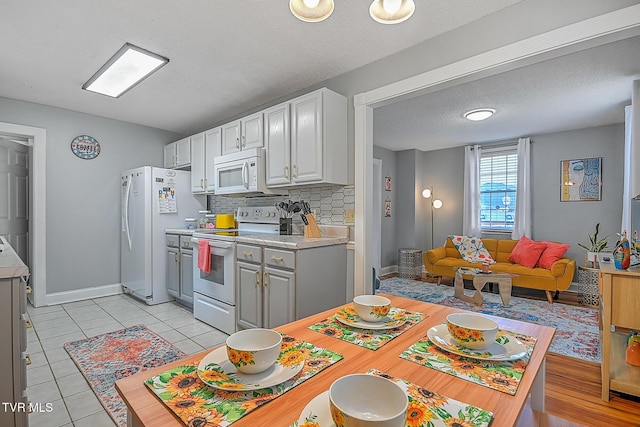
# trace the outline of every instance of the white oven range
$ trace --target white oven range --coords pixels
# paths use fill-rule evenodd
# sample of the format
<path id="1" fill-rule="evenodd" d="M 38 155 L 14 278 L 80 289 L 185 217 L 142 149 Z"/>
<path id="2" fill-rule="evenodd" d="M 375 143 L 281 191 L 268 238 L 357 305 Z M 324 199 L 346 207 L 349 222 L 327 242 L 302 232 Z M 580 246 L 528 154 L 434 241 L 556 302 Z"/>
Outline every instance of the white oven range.
<path id="1" fill-rule="evenodd" d="M 238 229 L 207 229 L 194 232 L 192 239 L 194 249 L 193 260 L 194 317 L 228 334 L 234 333 L 237 329 L 236 314 L 236 239 L 237 235 L 261 234 L 265 233 L 278 234 L 279 226 L 278 212 L 274 206 L 263 206 L 259 207 L 239 207 L 236 216 Z M 198 268 L 198 244 L 201 239 L 207 240 L 210 248 L 210 272 L 206 273 Z"/>

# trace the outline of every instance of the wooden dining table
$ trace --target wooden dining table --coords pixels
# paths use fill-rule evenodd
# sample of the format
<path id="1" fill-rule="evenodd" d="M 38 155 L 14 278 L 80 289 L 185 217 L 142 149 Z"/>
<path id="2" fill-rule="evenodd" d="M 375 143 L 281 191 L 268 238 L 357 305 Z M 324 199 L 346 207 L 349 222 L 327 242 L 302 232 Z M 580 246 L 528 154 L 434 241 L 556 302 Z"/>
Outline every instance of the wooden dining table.
<path id="1" fill-rule="evenodd" d="M 351 373 L 365 373 L 372 368 L 394 376 L 402 378 L 436 393 L 493 412 L 492 427 L 512 426 L 516 424 L 525 404 L 535 411 L 544 412 L 545 357 L 555 332 L 554 328 L 497 317 L 489 316 L 498 322 L 499 328 L 538 338 L 516 394 L 511 395 L 399 358 L 400 354 L 426 335 L 429 328 L 444 323 L 448 315 L 462 310 L 391 295 L 385 295 L 392 300 L 392 306 L 411 311 L 425 313 L 427 317 L 377 350 L 372 350 L 308 329 L 313 325 L 336 313 L 340 306 L 276 328 L 280 332 L 342 354 L 343 359 L 261 407 L 251 412 L 233 423 L 233 427 L 260 426 L 288 426 L 298 420 L 301 413 L 310 400 L 327 390 L 336 379 Z M 213 349 L 209 349 L 180 360 L 116 381 L 115 387 L 127 405 L 129 426 L 184 426 L 180 419 L 158 399 L 154 393 L 144 385 L 144 381 L 169 369 L 188 363 L 199 361 Z"/>

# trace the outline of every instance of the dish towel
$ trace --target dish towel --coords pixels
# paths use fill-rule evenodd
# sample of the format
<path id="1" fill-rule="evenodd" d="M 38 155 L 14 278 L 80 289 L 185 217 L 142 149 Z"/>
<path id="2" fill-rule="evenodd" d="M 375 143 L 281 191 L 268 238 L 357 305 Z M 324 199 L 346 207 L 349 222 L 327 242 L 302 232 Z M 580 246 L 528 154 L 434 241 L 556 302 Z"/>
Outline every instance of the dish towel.
<path id="1" fill-rule="evenodd" d="M 198 268 L 205 273 L 210 273 L 210 250 L 209 241 L 206 239 L 198 239 Z"/>

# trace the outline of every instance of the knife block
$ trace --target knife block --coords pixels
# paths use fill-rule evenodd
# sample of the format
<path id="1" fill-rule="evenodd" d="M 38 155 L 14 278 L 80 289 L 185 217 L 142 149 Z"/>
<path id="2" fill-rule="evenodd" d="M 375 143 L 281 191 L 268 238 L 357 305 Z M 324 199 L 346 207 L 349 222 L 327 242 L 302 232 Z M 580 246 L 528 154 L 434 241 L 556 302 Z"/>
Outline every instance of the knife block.
<path id="1" fill-rule="evenodd" d="M 304 226 L 304 237 L 307 238 L 317 238 L 321 237 L 321 233 L 314 216 L 313 214 L 307 214 L 306 217 L 309 223 L 309 225 Z"/>

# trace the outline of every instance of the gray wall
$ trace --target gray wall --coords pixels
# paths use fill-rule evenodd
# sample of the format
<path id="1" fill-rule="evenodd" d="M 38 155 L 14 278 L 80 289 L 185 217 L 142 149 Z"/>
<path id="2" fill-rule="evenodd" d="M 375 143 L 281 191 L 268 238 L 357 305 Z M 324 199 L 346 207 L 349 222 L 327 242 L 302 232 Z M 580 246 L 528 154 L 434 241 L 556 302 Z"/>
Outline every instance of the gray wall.
<path id="1" fill-rule="evenodd" d="M 533 142 L 531 151 L 532 163 L 532 238 L 536 240 L 549 240 L 571 244 L 566 256 L 575 259 L 581 265 L 584 261 L 584 252 L 576 243 L 588 243 L 588 234 L 592 233 L 596 223 L 600 223 L 601 237 L 609 235 L 611 246 L 615 243 L 621 220 L 622 206 L 624 138 L 624 123 L 543 135 L 530 136 Z M 396 169 L 403 177 L 403 187 L 398 193 L 410 195 L 420 181 L 426 186 L 433 186 L 437 197 L 443 201 L 443 208 L 434 211 L 434 243 L 436 247 L 442 245 L 448 234 L 462 234 L 463 179 L 464 151 L 463 147 L 424 152 L 409 150 L 396 153 Z M 560 162 L 564 160 L 591 157 L 603 157 L 602 200 L 586 202 L 560 202 Z M 389 255 L 383 258 L 383 268 L 397 264 L 397 257 L 391 257 L 402 244 L 410 242 L 410 237 L 405 233 L 414 232 L 422 227 L 428 228 L 424 239 L 415 238 L 416 248 L 427 250 L 430 246 L 430 211 L 421 216 L 417 210 L 408 210 L 394 219 L 394 226 L 398 231 L 398 236 L 404 236 L 406 240 L 398 239 L 394 248 L 384 247 L 387 242 L 383 239 L 383 252 Z M 416 175 L 412 181 L 408 175 L 415 170 L 416 159 L 422 159 L 422 176 Z M 482 236 L 496 238 L 510 238 L 510 234 L 493 233 Z M 421 197 L 415 203 L 429 204 Z M 383 234 L 389 225 L 383 223 Z M 376 147 L 376 152 L 380 152 L 381 148 Z"/>
<path id="2" fill-rule="evenodd" d="M 120 171 L 144 165 L 163 166 L 163 145 L 177 139 L 179 135 L 147 127 L 52 107 L 0 97 L 0 121 L 46 129 L 46 214 L 47 294 L 118 283 L 120 278 Z M 101 154 L 93 160 L 83 160 L 75 156 L 70 149 L 72 138 L 83 134 L 93 136 L 101 145 Z"/>

